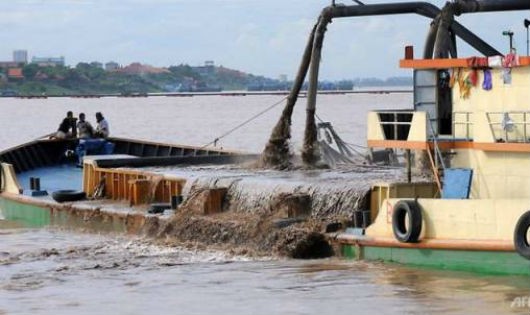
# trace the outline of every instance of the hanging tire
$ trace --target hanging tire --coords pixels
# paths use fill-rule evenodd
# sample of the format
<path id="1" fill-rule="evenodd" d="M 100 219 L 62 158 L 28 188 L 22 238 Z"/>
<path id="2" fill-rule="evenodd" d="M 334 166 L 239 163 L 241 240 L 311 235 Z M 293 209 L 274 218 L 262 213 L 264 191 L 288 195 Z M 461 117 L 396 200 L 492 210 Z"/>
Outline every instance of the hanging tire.
<path id="1" fill-rule="evenodd" d="M 393 207 L 392 222 L 392 226 L 394 235 L 397 240 L 404 243 L 412 243 L 417 242 L 422 229 L 422 215 L 421 210 L 415 201 L 400 201 Z M 406 219 L 408 216 L 408 225 Z"/>
<path id="2" fill-rule="evenodd" d="M 523 257 L 530 260 L 530 246 L 529 242 L 527 238 L 527 233 L 530 227 L 530 211 L 527 211 L 520 217 L 516 225 L 514 232 L 514 246 L 517 252 Z"/>
<path id="3" fill-rule="evenodd" d="M 57 190 L 59 191 L 55 191 L 52 193 L 52 197 L 55 201 L 60 202 L 69 202 L 78 201 L 84 199 L 85 199 L 86 195 L 85 192 L 81 191 L 71 190 Z"/>

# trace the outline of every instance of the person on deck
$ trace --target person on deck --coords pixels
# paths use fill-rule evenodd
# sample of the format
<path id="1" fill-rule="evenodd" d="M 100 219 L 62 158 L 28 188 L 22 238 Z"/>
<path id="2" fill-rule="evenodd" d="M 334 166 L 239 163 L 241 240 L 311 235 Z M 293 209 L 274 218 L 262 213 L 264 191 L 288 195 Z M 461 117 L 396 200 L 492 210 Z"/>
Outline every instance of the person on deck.
<path id="1" fill-rule="evenodd" d="M 85 114 L 80 112 L 79 116 L 79 120 L 77 123 L 78 137 L 81 139 L 87 139 L 92 138 L 94 131 L 93 127 L 92 126 L 89 122 L 85 120 Z"/>
<path id="2" fill-rule="evenodd" d="M 61 123 L 54 137 L 54 138 L 59 139 L 64 139 L 69 138 L 76 137 L 77 132 L 76 125 L 76 120 L 78 119 L 73 117 L 73 113 L 72 111 L 68 111 L 66 116 Z"/>
<path id="3" fill-rule="evenodd" d="M 75 151 L 78 157 L 78 167 L 82 167 L 83 159 L 87 154 L 111 154 L 113 150 L 114 145 L 106 140 L 109 135 L 109 127 L 108 123 L 104 118 L 100 111 L 96 113 L 97 126 L 92 138 L 80 139 Z"/>
<path id="4" fill-rule="evenodd" d="M 106 138 L 109 136 L 110 132 L 109 125 L 107 121 L 103 116 L 101 112 L 97 112 L 96 115 L 97 125 L 95 134 L 95 137 Z"/>

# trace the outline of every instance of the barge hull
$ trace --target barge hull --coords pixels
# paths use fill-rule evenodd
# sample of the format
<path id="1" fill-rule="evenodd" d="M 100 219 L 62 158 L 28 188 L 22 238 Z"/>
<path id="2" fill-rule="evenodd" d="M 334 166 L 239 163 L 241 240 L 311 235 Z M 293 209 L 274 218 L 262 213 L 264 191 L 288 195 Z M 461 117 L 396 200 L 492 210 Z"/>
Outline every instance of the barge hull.
<path id="1" fill-rule="evenodd" d="M 341 244 L 341 252 L 344 257 L 350 259 L 359 259 L 371 261 L 376 261 L 393 262 L 403 264 L 432 268 L 483 273 L 488 274 L 511 275 L 530 275 L 530 262 L 515 252 L 499 251 L 481 251 L 417 248 L 379 247 L 352 245 L 354 244 Z"/>

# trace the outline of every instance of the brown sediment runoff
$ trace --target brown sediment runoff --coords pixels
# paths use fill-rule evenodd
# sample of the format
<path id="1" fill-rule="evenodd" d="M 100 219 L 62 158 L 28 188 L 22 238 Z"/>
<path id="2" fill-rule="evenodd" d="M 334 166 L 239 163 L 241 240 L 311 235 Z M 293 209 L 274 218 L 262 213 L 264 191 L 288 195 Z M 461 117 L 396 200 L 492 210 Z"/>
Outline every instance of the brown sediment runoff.
<path id="1" fill-rule="evenodd" d="M 333 255 L 333 250 L 326 240 L 324 234 L 329 225 L 348 226 L 355 211 L 367 208 L 367 194 L 372 184 L 379 181 L 402 176 L 394 170 L 377 170 L 367 167 L 362 167 L 334 170 L 299 170 L 290 172 L 245 170 L 234 166 L 212 166 L 212 168 L 194 167 L 175 169 L 155 169 L 161 173 L 188 178 L 183 193 L 185 200 L 174 212 L 168 211 L 161 215 L 148 214 L 148 205 L 130 207 L 126 201 L 97 200 L 59 204 L 52 201 L 36 201 L 31 197 L 16 195 L 3 195 L 8 199 L 16 199 L 25 203 L 33 203 L 50 211 L 50 224 L 91 232 L 118 232 L 142 236 L 163 244 L 187 244 L 225 250 L 231 253 L 253 256 L 278 256 L 298 258 L 319 258 Z"/>
<path id="2" fill-rule="evenodd" d="M 321 223 L 316 220 L 291 220 L 274 219 L 274 215 L 265 216 L 253 214 L 231 213 L 222 213 L 206 216 L 195 213 L 187 208 L 178 213 L 170 220 L 166 222 L 157 237 L 162 239 L 169 238 L 177 239 L 182 242 L 198 242 L 205 245 L 223 249 L 236 253 L 257 256 L 284 256 L 296 258 L 319 258 L 332 256 L 333 252 L 330 246 L 325 240 L 321 231 Z"/>
<path id="3" fill-rule="evenodd" d="M 198 167 L 175 171 L 179 177 L 194 173 L 195 178 L 189 178 L 185 189 L 186 199 L 173 216 L 166 221 L 146 222 L 147 227 L 143 229 L 152 237 L 155 232 L 157 240 L 171 239 L 183 242 L 194 242 L 241 253 L 265 256 L 284 256 L 296 258 L 319 258 L 333 255 L 333 250 L 324 237 L 325 230 L 331 225 L 345 227 L 351 224 L 352 216 L 355 211 L 368 208 L 368 193 L 372 184 L 382 180 L 401 176 L 401 171 L 357 167 L 353 169 L 350 165 L 349 169 L 335 170 L 298 170 L 287 173 L 278 171 L 265 171 L 259 172 L 233 168 L 216 168 L 215 172 Z M 170 172 L 168 169 L 158 171 Z"/>

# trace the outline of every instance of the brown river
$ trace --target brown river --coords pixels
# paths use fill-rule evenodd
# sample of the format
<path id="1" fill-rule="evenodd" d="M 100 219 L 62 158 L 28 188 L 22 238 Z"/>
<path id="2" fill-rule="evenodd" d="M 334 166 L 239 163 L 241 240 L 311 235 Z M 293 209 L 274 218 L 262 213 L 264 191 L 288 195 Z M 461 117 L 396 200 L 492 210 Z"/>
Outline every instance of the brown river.
<path id="1" fill-rule="evenodd" d="M 337 258 L 318 260 L 291 260 L 272 258 L 251 258 L 194 246 L 174 244 L 165 246 L 153 244 L 147 240 L 131 236 L 108 234 L 93 234 L 56 228 L 24 229 L 0 217 L 0 314 L 445 314 L 530 314 L 530 279 L 523 277 L 496 276 L 438 270 L 413 268 L 392 264 L 346 261 Z M 94 123 L 94 112 L 101 111 L 109 122 L 112 135 L 158 141 L 195 145 L 207 144 L 281 100 L 283 96 L 197 96 L 189 97 L 110 98 L 90 99 L 56 98 L 23 100 L 0 97 L 0 148 L 7 148 L 54 131 L 67 110 L 86 113 L 89 120 Z M 351 94 L 347 95 L 319 96 L 317 111 L 320 118 L 330 121 L 344 140 L 357 145 L 364 144 L 367 110 L 411 108 L 412 94 Z M 283 103 L 219 140 L 218 146 L 253 152 L 261 151 L 282 109 Z M 298 151 L 302 142 L 305 101 L 302 97 L 296 109 L 293 120 L 293 150 Z"/>

